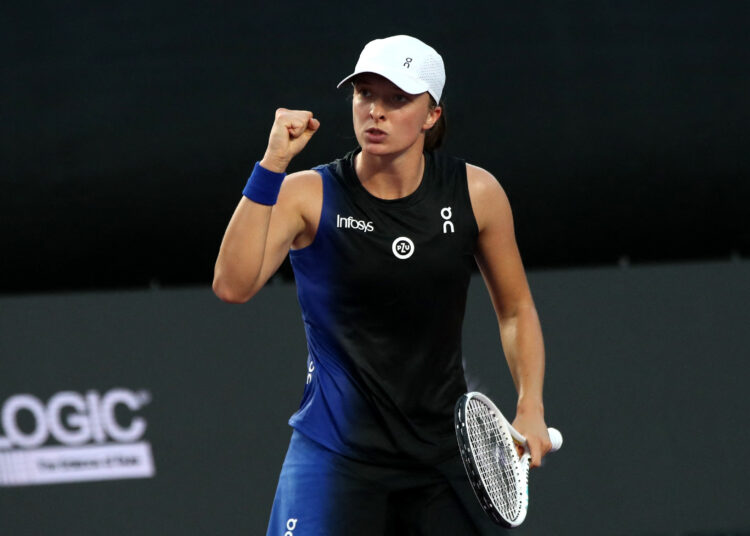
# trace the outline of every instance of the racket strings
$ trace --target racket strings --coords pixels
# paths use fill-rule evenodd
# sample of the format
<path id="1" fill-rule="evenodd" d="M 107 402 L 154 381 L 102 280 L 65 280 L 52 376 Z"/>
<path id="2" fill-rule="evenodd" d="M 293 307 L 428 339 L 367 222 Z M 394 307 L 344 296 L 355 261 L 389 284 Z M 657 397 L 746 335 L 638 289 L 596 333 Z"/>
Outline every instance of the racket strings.
<path id="1" fill-rule="evenodd" d="M 485 487 L 487 493 L 502 516 L 512 521 L 520 514 L 520 501 L 521 493 L 519 489 L 520 481 L 518 477 L 519 465 L 513 440 L 506 428 L 498 423 L 495 415 L 485 404 L 477 400 L 470 400 L 466 408 L 466 426 L 473 452 L 478 473 Z"/>

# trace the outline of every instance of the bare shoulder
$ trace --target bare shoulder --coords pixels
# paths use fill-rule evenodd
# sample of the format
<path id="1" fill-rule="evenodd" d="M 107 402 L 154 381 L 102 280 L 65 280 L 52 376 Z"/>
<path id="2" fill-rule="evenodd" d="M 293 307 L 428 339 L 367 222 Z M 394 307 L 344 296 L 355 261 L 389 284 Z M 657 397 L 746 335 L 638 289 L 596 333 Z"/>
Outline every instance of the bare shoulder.
<path id="1" fill-rule="evenodd" d="M 510 205 L 506 193 L 496 178 L 488 171 L 480 167 L 467 163 L 467 177 L 469 193 L 472 207 L 480 232 L 490 222 L 499 218 L 511 218 Z"/>
<path id="2" fill-rule="evenodd" d="M 323 190 L 322 179 L 319 173 L 313 170 L 306 170 L 289 174 L 283 181 L 277 206 L 275 208 L 277 215 L 289 221 L 297 221 L 292 247 L 296 249 L 303 247 L 311 243 L 317 231 L 323 204 Z"/>
<path id="3" fill-rule="evenodd" d="M 281 190 L 279 194 L 279 203 L 296 207 L 303 209 L 308 205 L 318 203 L 322 203 L 322 180 L 320 174 L 313 170 L 305 170 L 288 174 L 282 183 Z"/>
<path id="4" fill-rule="evenodd" d="M 286 176 L 282 184 L 282 187 L 294 192 L 304 191 L 308 192 L 322 187 L 322 180 L 320 174 L 314 170 L 305 170 L 292 173 Z"/>

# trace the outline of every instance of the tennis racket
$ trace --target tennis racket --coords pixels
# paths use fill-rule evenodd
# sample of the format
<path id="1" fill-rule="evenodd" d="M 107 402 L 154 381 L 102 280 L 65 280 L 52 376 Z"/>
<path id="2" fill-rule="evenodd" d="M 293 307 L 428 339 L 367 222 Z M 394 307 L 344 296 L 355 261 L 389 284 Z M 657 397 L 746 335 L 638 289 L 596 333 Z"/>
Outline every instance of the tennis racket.
<path id="1" fill-rule="evenodd" d="M 462 460 L 473 489 L 483 509 L 494 522 L 507 528 L 517 527 L 525 520 L 528 506 L 528 473 L 531 455 L 526 445 L 526 439 L 509 423 L 491 400 L 481 393 L 471 392 L 462 396 L 457 402 L 455 409 L 455 422 L 457 438 Z M 555 428 L 548 428 L 553 452 L 562 447 L 562 435 Z M 524 446 L 524 453 L 519 457 L 515 444 Z"/>

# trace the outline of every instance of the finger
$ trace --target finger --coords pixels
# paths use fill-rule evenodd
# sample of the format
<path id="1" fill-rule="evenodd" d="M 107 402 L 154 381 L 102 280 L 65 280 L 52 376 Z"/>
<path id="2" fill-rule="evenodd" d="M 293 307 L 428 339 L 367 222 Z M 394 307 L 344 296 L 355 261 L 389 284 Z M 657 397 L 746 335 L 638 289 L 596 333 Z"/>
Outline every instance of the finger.
<path id="1" fill-rule="evenodd" d="M 541 445 L 544 456 L 545 455 L 551 451 L 552 447 L 552 443 L 550 439 L 548 434 L 542 438 L 542 443 Z"/>
<path id="2" fill-rule="evenodd" d="M 311 118 L 308 122 L 307 128 L 303 131 L 299 137 L 306 143 L 317 131 L 320 125 L 319 120 Z"/>
<path id="3" fill-rule="evenodd" d="M 284 124 L 291 138 L 297 138 L 304 131 L 305 123 L 298 118 L 291 117 L 287 119 Z"/>
<path id="4" fill-rule="evenodd" d="M 543 461 L 543 457 L 550 452 L 552 446 L 548 435 L 546 434 L 541 438 L 535 438 L 532 442 L 534 450 L 532 456 L 534 462 L 532 466 L 535 467 L 540 467 Z"/>
<path id="5" fill-rule="evenodd" d="M 528 440 L 527 444 L 531 457 L 530 463 L 530 467 L 533 468 L 540 467 L 541 463 L 542 455 L 542 451 L 541 446 L 539 441 L 533 440 Z"/>
<path id="6" fill-rule="evenodd" d="M 308 142 L 317 130 L 319 126 L 319 122 L 311 118 L 306 122 L 304 126 L 297 129 L 293 134 L 290 129 L 290 141 L 291 145 L 294 149 L 295 153 L 300 151 Z"/>
<path id="7" fill-rule="evenodd" d="M 311 112 L 302 112 L 292 120 L 288 127 L 287 127 L 290 134 L 293 138 L 297 138 L 309 132 L 315 132 L 319 125 L 319 121 L 313 118 Z"/>

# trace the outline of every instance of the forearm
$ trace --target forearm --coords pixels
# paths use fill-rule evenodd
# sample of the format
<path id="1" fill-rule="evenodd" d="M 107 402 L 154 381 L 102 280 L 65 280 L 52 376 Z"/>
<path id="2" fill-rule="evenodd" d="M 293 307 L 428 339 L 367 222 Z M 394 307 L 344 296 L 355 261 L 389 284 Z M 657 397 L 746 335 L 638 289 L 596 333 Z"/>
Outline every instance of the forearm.
<path id="1" fill-rule="evenodd" d="M 278 108 L 276 112 L 265 155 L 253 172 L 244 193 L 248 197 L 243 197 L 233 215 L 224 236 L 215 267 L 213 288 L 218 297 L 228 302 L 244 302 L 251 298 L 262 286 L 282 261 L 282 256 L 291 244 L 300 227 L 301 219 L 295 203 L 277 203 L 286 169 L 293 157 L 301 151 L 318 128 L 320 124 L 309 111 L 297 111 Z M 271 220 L 272 206 L 274 211 L 273 230 Z M 272 239 L 269 247 L 269 233 Z"/>
<path id="2" fill-rule="evenodd" d="M 537 412 L 543 415 L 543 388 L 545 365 L 544 345 L 541 328 L 537 312 L 532 302 L 518 306 L 512 314 L 505 318 L 501 318 L 499 322 L 503 348 L 518 395 L 518 413 Z"/>
<path id="3" fill-rule="evenodd" d="M 213 285 L 213 290 L 222 300 L 230 302 L 246 302 L 252 295 L 261 272 L 268 233 L 272 207 L 256 203 L 243 197 L 233 214 L 222 241 L 215 266 Z"/>

